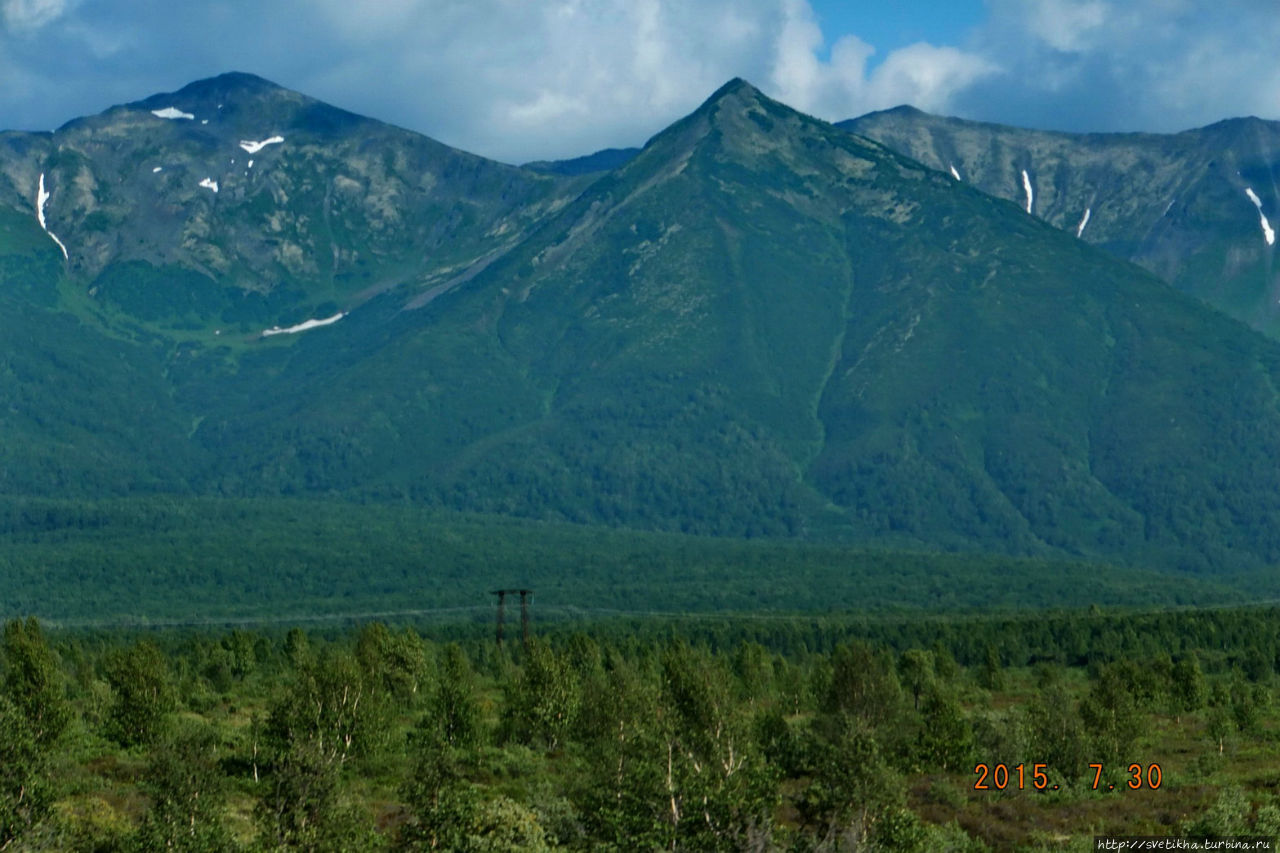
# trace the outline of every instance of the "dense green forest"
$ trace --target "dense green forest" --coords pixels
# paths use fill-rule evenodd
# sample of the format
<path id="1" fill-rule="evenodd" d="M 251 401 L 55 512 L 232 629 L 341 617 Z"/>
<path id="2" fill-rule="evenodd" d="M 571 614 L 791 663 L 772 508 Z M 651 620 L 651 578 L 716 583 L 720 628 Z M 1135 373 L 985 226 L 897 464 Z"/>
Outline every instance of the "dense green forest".
<path id="1" fill-rule="evenodd" d="M 514 585 L 533 588 L 543 618 L 622 610 L 635 613 L 872 610 L 949 611 L 1027 607 L 1234 605 L 1280 598 L 1280 580 L 1264 570 L 1206 575 L 998 555 L 895 552 L 848 544 L 762 540 L 732 540 L 456 513 L 401 504 L 269 499 L 166 498 L 159 497 L 88 501 L 0 498 L 0 618 L 31 614 L 65 626 L 256 621 L 295 622 L 345 615 L 419 612 L 445 619 L 488 618 L 489 589 Z"/>
<path id="2" fill-rule="evenodd" d="M 504 647 L 478 626 L 391 627 L 379 622 L 320 630 L 48 630 L 33 619 L 7 622 L 0 648 L 0 847 L 25 850 L 895 850 L 1084 850 L 1094 834 L 1280 834 L 1280 778 L 1272 760 L 1280 731 L 1275 696 L 1280 610 L 1258 608 L 1187 612 L 1107 612 L 1091 610 L 984 617 L 797 618 L 790 620 L 602 620 L 536 628 L 526 645 L 510 630 Z"/>

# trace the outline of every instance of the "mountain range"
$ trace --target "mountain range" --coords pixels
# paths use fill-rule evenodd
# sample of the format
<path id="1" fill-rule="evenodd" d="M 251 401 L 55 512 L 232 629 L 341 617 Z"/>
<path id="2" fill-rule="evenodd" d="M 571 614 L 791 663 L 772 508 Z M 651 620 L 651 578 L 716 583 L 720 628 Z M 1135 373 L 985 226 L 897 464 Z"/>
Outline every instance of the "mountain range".
<path id="1" fill-rule="evenodd" d="M 1143 266 L 1185 292 L 1190 293 L 1272 337 L 1280 336 L 1280 271 L 1273 270 L 1275 225 L 1280 219 L 1280 123 L 1241 117 L 1177 134 L 1076 134 L 1030 130 L 934 116 L 906 106 L 839 123 L 839 127 L 877 140 L 925 164 L 1023 206 L 1031 214 L 1090 243 Z"/>
<path id="2" fill-rule="evenodd" d="M 523 168 L 496 163 L 305 97 L 248 74 L 228 74 L 71 122 L 54 132 L 0 134 L 0 492 L 12 496 L 303 496 L 416 503 L 534 518 L 739 537 L 770 536 L 1101 560 L 1202 570 L 1267 565 L 1280 560 L 1280 350 L 1270 312 L 1271 219 L 1277 197 L 1266 153 L 1274 125 L 1245 119 L 1175 136 L 1073 137 L 966 123 L 898 109 L 835 126 L 798 113 L 736 79 L 640 149 Z"/>

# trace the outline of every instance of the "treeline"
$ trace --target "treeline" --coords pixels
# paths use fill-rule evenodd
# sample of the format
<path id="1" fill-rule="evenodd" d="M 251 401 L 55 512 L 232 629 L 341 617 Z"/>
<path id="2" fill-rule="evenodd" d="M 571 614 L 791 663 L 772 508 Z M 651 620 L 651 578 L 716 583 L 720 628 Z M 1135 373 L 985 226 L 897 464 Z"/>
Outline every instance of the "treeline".
<path id="1" fill-rule="evenodd" d="M 641 612 L 951 610 L 1106 605 L 1148 607 L 1246 602 L 1254 596 L 1280 596 L 1280 584 L 1271 572 L 1210 576 L 994 555 L 892 552 L 839 543 L 722 539 L 428 510 L 413 505 L 290 499 L 156 497 L 82 501 L 0 497 L 0 617 L 34 614 L 53 623 L 115 625 L 152 619 L 265 618 L 468 607 L 483 609 L 489 602 L 483 590 L 514 585 L 535 588 L 541 608 L 609 609 Z"/>
<path id="2" fill-rule="evenodd" d="M 1280 806 L 1256 763 L 1274 754 L 1276 635 L 1274 611 L 1116 616 L 1084 613 L 1020 619 L 862 623 L 803 639 L 812 626 L 797 622 L 797 644 L 759 623 L 685 629 L 671 622 L 637 634 L 623 621 L 535 636 L 526 645 L 463 633 L 458 641 L 373 622 L 346 633 L 264 632 L 47 633 L 35 619 L 8 622 L 0 646 L 0 848 L 100 850 L 919 850 L 1064 849 L 1092 833 L 1280 833 Z M 1147 631 L 1171 645 L 1147 647 L 1137 638 Z M 1050 643 L 1076 644 L 1055 655 Z"/>
<path id="3" fill-rule="evenodd" d="M 679 618 L 623 618 L 541 626 L 553 642 L 566 642 L 586 625 L 594 637 L 635 651 L 679 638 L 724 654 L 746 643 L 757 644 L 789 660 L 828 654 L 841 645 L 857 641 L 901 653 L 913 648 L 931 649 L 954 659 L 961 666 L 974 667 L 994 658 L 1001 668 L 1028 668 L 1044 665 L 1085 670 L 1125 659 L 1140 660 L 1197 655 L 1209 672 L 1224 673 L 1243 668 L 1261 676 L 1280 666 L 1280 606 L 1152 611 L 1092 608 L 1084 610 L 1026 611 L 1017 613 L 956 616 L 912 614 L 839 614 L 782 616 L 775 614 L 693 614 Z M 462 627 L 417 626 L 423 635 L 441 641 L 466 635 L 476 644 L 491 637 L 492 623 Z"/>

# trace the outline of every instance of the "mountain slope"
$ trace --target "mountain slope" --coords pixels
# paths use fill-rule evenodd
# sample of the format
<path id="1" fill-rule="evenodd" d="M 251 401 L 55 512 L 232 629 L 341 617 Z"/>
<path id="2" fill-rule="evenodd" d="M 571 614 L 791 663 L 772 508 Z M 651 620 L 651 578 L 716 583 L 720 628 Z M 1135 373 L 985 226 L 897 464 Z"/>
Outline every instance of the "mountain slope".
<path id="1" fill-rule="evenodd" d="M 1280 280 L 1274 267 L 1274 225 L 1280 218 L 1280 123 L 1250 118 L 1231 120 L 1178 134 L 1073 134 L 1037 131 L 928 115 L 907 106 L 839 123 L 840 127 L 883 143 L 942 172 L 951 173 L 989 193 L 1019 204 L 1050 224 L 1141 265 L 1177 286 L 1275 338 L 1280 335 Z"/>
<path id="2" fill-rule="evenodd" d="M 567 175 L 581 175 L 609 171 L 624 165 L 636 156 L 640 150 L 636 148 L 615 149 L 611 148 L 597 151 L 592 154 L 566 160 L 552 161 L 536 161 L 524 164 L 523 168 L 554 174 Z"/>
<path id="3" fill-rule="evenodd" d="M 0 493 L 73 497 L 133 494 L 180 488 L 201 450 L 189 439 L 195 423 L 173 400 L 173 386 L 166 376 L 167 360 L 162 347 L 121 341 L 82 321 L 70 311 L 57 310 L 62 256 L 29 216 L 0 207 L 0 397 Z"/>
<path id="4" fill-rule="evenodd" d="M 0 303 L 8 329 L 0 396 L 12 403 L 0 423 L 5 465 L 0 489 L 12 495 L 156 492 L 237 496 L 298 495 L 419 502 L 511 515 L 722 535 L 833 538 L 888 545 L 1076 557 L 1198 569 L 1264 565 L 1280 559 L 1279 346 L 1137 268 L 1003 201 L 872 141 L 800 114 L 734 80 L 612 172 L 566 180 L 491 163 L 235 74 L 69 124 L 52 136 L 0 136 L 0 165 L 15 200 L 0 209 Z M 202 153 L 282 135 L 254 152 L 254 173 L 208 188 L 190 185 Z M 103 181 L 131 157 L 143 182 L 170 169 L 185 176 L 143 192 L 139 176 Z M 339 205 L 340 177 L 374 173 L 359 204 Z M 304 248 L 296 274 L 272 253 L 287 243 Z M 93 215 L 109 209 L 117 224 L 91 240 Z M 344 277 L 346 251 L 368 260 L 366 273 Z M 139 151 L 174 158 L 154 173 Z M 208 237 L 184 239 L 193 221 L 209 224 Z M 38 222 L 40 173 L 51 196 Z M 265 336 L 263 323 L 299 324 Z M 308 272 L 337 257 L 337 273 Z M 197 118 L 161 118 L 169 107 Z"/>
<path id="5" fill-rule="evenodd" d="M 0 141 L 0 203 L 42 219 L 67 254 L 67 274 L 109 313 L 116 312 L 168 335 L 210 339 L 216 327 L 248 335 L 347 310 L 386 289 L 424 290 L 511 246 L 541 218 L 576 194 L 574 182 L 492 162 L 448 147 L 426 137 L 337 109 L 248 74 L 232 73 L 70 122 L 52 134 L 6 134 Z"/>
<path id="6" fill-rule="evenodd" d="M 1280 450 L 1280 421 L 1274 388 L 1280 357 L 1275 345 L 1130 266 L 950 177 L 783 107 L 738 80 L 648 144 L 633 161 L 597 181 L 527 240 L 464 285 L 415 310 L 368 306 L 362 319 L 293 350 L 271 387 L 269 408 L 210 417 L 197 433 L 205 445 L 242 461 L 239 486 L 268 492 L 333 488 L 438 501 L 470 509 L 733 535 L 833 535 L 887 543 L 1097 556 L 1202 567 L 1267 562 L 1280 558 L 1280 476 L 1269 463 Z"/>

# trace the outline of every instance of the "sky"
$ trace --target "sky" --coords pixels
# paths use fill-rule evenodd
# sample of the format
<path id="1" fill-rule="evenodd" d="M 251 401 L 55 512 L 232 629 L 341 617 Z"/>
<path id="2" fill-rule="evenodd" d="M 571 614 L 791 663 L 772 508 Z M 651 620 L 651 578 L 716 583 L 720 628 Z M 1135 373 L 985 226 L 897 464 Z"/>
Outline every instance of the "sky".
<path id="1" fill-rule="evenodd" d="M 607 147 L 636 146 L 691 110 L 728 79 L 740 76 L 790 106 L 832 122 L 905 103 L 931 112 L 1037 128 L 1091 132 L 1183 130 L 1241 114 L 1280 119 L 1280 11 L 1273 0 L 596 0 L 183 0 L 0 0 L 0 129 L 50 130 L 71 119 L 228 71 L 247 71 L 346 109 L 406 127 L 460 148 L 508 162 L 573 157 Z"/>

